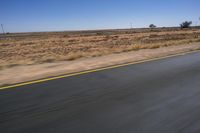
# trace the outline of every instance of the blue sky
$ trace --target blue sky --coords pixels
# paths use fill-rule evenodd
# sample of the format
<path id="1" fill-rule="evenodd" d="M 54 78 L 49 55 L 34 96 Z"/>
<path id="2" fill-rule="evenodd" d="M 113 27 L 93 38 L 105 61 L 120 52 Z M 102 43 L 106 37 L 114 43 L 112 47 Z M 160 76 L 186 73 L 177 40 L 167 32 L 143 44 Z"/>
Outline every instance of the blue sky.
<path id="1" fill-rule="evenodd" d="M 4 25 L 6 32 L 21 32 L 44 31 L 54 31 L 75 30 L 79 30 L 115 28 L 130 28 L 130 22 L 132 22 L 134 27 L 146 27 L 152 23 L 158 26 L 175 26 L 179 25 L 182 21 L 189 20 L 194 21 L 195 25 L 200 15 L 200 0 L 1 0 L 0 17 L 0 23 Z"/>

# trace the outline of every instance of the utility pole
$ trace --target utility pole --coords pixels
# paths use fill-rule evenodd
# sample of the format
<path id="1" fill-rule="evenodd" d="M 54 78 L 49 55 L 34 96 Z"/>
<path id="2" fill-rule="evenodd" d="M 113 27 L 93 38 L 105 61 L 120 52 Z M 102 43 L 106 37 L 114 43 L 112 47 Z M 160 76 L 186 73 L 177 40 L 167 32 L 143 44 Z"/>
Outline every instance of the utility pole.
<path id="1" fill-rule="evenodd" d="M 199 18 L 199 23 L 200 21 L 200 16 Z M 200 22 L 199 25 L 200 27 Z"/>
<path id="2" fill-rule="evenodd" d="M 4 28 L 2 23 L 1 26 L 3 34 L 5 34 Z"/>
<path id="3" fill-rule="evenodd" d="M 130 25 L 131 29 L 133 29 L 133 25 L 131 21 Z"/>
<path id="4" fill-rule="evenodd" d="M 195 21 L 195 27 L 199 26 L 198 25 L 198 21 Z"/>

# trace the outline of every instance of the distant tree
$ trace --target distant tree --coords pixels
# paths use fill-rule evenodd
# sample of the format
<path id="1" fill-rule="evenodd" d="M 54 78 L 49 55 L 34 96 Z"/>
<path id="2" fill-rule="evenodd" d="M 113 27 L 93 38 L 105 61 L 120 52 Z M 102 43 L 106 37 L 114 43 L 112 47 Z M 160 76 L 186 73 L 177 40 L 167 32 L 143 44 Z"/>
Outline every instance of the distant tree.
<path id="1" fill-rule="evenodd" d="M 192 22 L 193 21 L 186 21 L 181 24 L 180 25 L 181 28 L 189 28 L 191 26 Z"/>
<path id="2" fill-rule="evenodd" d="M 149 28 L 156 28 L 156 25 L 152 24 L 151 25 L 150 23 Z"/>

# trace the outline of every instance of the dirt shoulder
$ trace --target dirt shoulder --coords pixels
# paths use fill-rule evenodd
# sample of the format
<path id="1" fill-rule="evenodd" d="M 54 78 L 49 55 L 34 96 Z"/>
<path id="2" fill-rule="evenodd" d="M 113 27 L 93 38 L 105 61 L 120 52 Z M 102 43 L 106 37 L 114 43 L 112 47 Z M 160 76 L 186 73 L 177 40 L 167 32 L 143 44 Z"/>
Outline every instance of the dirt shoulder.
<path id="1" fill-rule="evenodd" d="M 170 55 L 179 53 L 184 52 L 200 49 L 200 43 L 194 43 L 190 44 L 186 44 L 174 46 L 164 47 L 159 48 L 155 49 L 141 49 L 141 50 L 122 53 L 116 54 L 112 54 L 98 57 L 84 58 L 72 61 L 63 61 L 59 62 L 47 63 L 32 65 L 24 65 L 12 67 L 0 70 L 0 86 L 5 86 L 10 84 L 14 84 L 33 80 L 55 76 L 82 71 L 99 68 L 113 65 L 118 64 L 122 64 L 128 62 L 134 62 L 142 60 Z"/>

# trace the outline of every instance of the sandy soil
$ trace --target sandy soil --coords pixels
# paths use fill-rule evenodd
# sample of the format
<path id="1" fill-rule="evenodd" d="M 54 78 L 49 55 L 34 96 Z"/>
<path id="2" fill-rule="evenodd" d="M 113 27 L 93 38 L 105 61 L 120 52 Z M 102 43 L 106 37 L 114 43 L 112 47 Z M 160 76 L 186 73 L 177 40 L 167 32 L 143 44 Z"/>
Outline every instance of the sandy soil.
<path id="1" fill-rule="evenodd" d="M 0 70 L 0 86 L 4 86 L 6 85 L 29 81 L 54 76 L 82 71 L 92 69 L 104 67 L 112 65 L 125 63 L 128 62 L 133 62 L 158 57 L 174 54 L 182 52 L 190 51 L 200 49 L 200 43 L 194 43 L 190 44 L 186 44 L 175 46 L 163 47 L 155 49 L 141 49 L 141 50 L 122 53 L 116 54 L 112 54 L 98 57 L 86 58 L 82 58 L 77 60 L 71 61 L 63 61 L 59 62 L 47 63 L 31 65 L 24 65 L 12 67 Z"/>
<path id="2" fill-rule="evenodd" d="M 179 29 L 169 29 L 171 28 L 161 29 L 154 29 L 138 30 L 133 30 L 117 31 L 119 30 L 111 31 L 95 31 L 91 34 L 89 31 L 81 33 L 71 33 L 65 32 L 53 33 L 35 33 L 13 34 L 8 34 L 4 38 L 0 36 L 0 70 L 11 67 L 23 65 L 33 65 L 47 63 L 51 63 L 61 61 L 65 61 L 76 60 L 81 58 L 90 57 L 94 57 L 112 54 L 132 51 L 136 51 L 142 49 L 155 49 L 161 47 L 165 47 L 185 44 L 195 42 L 200 42 L 200 29 L 197 28 L 193 29 L 186 29 L 182 30 L 178 28 Z"/>

